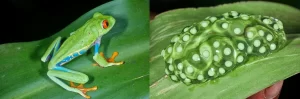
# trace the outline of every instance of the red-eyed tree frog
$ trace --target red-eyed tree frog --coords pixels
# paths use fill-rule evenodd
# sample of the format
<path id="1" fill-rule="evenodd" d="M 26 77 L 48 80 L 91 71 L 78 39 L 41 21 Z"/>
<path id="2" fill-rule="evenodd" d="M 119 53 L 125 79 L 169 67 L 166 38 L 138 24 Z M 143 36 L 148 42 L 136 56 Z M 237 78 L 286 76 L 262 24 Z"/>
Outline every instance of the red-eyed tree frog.
<path id="1" fill-rule="evenodd" d="M 90 88 L 84 88 L 83 86 L 89 79 L 87 75 L 76 71 L 65 68 L 63 65 L 69 62 L 73 59 L 85 53 L 89 49 L 94 45 L 94 53 L 93 58 L 97 64 L 103 67 L 107 67 L 116 65 L 120 65 L 124 63 L 124 61 L 118 62 L 114 62 L 114 58 L 119 54 L 115 51 L 111 58 L 107 59 L 104 58 L 103 53 L 99 53 L 99 49 L 102 36 L 109 32 L 114 25 L 116 20 L 111 16 L 104 15 L 96 11 L 91 19 L 90 19 L 81 27 L 75 31 L 71 33 L 69 37 L 64 41 L 60 48 L 61 37 L 58 37 L 54 40 L 41 59 L 43 62 L 47 62 L 51 58 L 48 65 L 48 70 L 47 74 L 50 79 L 65 89 L 69 91 L 78 93 L 86 98 L 91 98 L 85 92 L 97 90 L 97 86 Z M 70 81 L 70 86 L 61 81 L 61 79 L 65 80 Z M 75 86 L 74 83 L 80 84 L 79 86 Z"/>

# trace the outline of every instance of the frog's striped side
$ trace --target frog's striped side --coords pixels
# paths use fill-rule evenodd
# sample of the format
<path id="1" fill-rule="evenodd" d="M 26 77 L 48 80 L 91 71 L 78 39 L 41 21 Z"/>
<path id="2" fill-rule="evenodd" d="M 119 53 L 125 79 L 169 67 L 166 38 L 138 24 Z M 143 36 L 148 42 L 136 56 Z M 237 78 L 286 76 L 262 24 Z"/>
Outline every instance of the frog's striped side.
<path id="1" fill-rule="evenodd" d="M 237 67 L 252 61 L 262 56 L 266 56 L 270 54 L 279 50 L 285 46 L 286 38 L 283 28 L 283 23 L 279 20 L 275 18 L 267 16 L 243 14 L 235 11 L 231 11 L 223 14 L 223 15 L 207 17 L 207 18 L 198 23 L 195 23 L 190 26 L 188 26 L 183 29 L 181 34 L 175 36 L 171 39 L 171 43 L 166 48 L 162 50 L 161 54 L 165 60 L 166 66 L 165 71 L 173 81 L 177 81 L 181 80 L 186 84 L 190 84 L 204 82 L 225 75 Z"/>

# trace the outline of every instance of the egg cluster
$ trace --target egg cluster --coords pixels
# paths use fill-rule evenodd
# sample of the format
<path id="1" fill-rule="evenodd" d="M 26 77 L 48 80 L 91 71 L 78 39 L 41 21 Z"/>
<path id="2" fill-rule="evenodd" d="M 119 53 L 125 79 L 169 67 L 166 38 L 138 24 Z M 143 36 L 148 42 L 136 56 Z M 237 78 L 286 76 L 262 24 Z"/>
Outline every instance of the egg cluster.
<path id="1" fill-rule="evenodd" d="M 165 61 L 166 65 L 165 73 L 174 81 L 181 81 L 188 85 L 190 84 L 199 83 L 214 79 L 225 75 L 237 67 L 254 60 L 258 57 L 262 56 L 266 56 L 270 54 L 279 50 L 285 46 L 286 41 L 286 37 L 283 28 L 283 23 L 279 20 L 273 17 L 258 15 L 253 15 L 241 13 L 235 11 L 231 11 L 218 16 L 210 16 L 206 18 L 200 22 L 193 24 L 184 28 L 181 33 L 173 37 L 170 44 L 160 52 Z"/>

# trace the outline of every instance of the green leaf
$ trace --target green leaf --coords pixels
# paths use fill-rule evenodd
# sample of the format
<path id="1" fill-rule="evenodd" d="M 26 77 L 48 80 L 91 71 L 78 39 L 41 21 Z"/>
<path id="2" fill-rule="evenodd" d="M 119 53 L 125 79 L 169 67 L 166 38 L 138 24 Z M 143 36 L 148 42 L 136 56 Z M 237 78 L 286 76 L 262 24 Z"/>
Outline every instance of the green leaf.
<path id="1" fill-rule="evenodd" d="M 195 99 L 199 98 L 204 99 L 243 99 L 267 87 L 280 80 L 283 80 L 299 73 L 300 69 L 299 61 L 300 61 L 300 39 L 300 18 L 300 10 L 281 4 L 269 2 L 255 1 L 250 2 L 242 2 L 220 5 L 213 7 L 187 8 L 176 9 L 159 14 L 151 21 L 150 28 L 151 43 L 150 48 L 150 98 L 158 99 Z M 173 36 L 181 32 L 184 27 L 196 22 L 198 22 L 208 16 L 218 15 L 233 10 L 243 13 L 256 14 L 271 16 L 279 19 L 283 22 L 285 31 L 288 37 L 288 43 L 286 47 L 277 53 L 274 53 L 269 56 L 244 65 L 239 67 L 232 72 L 221 78 L 205 83 L 187 86 L 181 82 L 176 83 L 166 76 L 164 71 L 165 67 L 164 61 L 160 54 L 161 50 L 167 46 Z"/>
<path id="2" fill-rule="evenodd" d="M 149 98 L 149 26 L 149 4 L 147 0 L 119 0 L 117 1 L 112 1 L 99 6 L 82 15 L 76 20 L 62 30 L 50 37 L 41 40 L 28 42 L 9 43 L 0 45 L 0 82 L 1 80 L 0 89 L 1 99 L 13 99 L 11 98 L 22 99 L 34 98 L 41 99 L 55 98 L 64 99 L 68 98 L 83 99 L 83 97 L 77 93 L 67 91 L 52 81 L 46 74 L 48 69 L 47 64 L 41 61 L 42 56 L 51 43 L 57 36 L 68 37 L 70 33 L 78 28 L 91 18 L 94 12 L 98 12 L 115 17 L 117 21 L 115 25 L 109 33 L 103 37 L 100 51 L 104 53 L 106 57 L 110 57 L 113 52 L 115 51 L 119 52 L 119 56 L 117 56 L 116 61 L 125 61 L 125 64 L 118 66 L 103 68 L 96 66 L 92 66 L 93 61 L 92 56 L 92 51 L 77 58 L 65 65 L 65 67 L 74 70 L 87 74 L 90 78 L 90 80 L 84 87 L 98 86 L 98 90 L 86 93 L 92 97 L 90 98 L 99 99 L 126 99 Z M 70 83 L 67 80 L 66 83 Z"/>

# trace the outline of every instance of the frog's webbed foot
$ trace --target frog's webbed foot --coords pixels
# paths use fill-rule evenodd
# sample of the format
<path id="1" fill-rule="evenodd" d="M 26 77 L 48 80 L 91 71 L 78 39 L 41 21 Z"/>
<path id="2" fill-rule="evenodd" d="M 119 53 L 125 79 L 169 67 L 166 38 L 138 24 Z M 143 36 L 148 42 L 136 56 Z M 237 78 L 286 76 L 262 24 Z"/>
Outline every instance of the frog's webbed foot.
<path id="1" fill-rule="evenodd" d="M 110 58 L 106 58 L 106 61 L 109 63 L 114 63 L 114 65 L 119 65 L 124 64 L 124 61 L 119 62 L 115 62 L 115 58 L 118 56 L 118 52 L 113 52 L 112 56 Z M 99 55 L 105 58 L 104 54 L 103 53 L 103 52 L 98 53 L 101 54 Z M 94 63 L 93 66 L 100 66 L 96 63 Z"/>
<path id="2" fill-rule="evenodd" d="M 85 88 L 84 89 L 83 84 L 81 84 L 77 86 L 75 86 L 73 82 L 70 82 L 70 85 L 71 87 L 79 89 L 83 94 L 83 98 L 84 97 L 89 99 L 91 97 L 86 94 L 88 91 L 93 91 L 97 90 L 97 86 L 95 86 L 91 88 Z"/>

